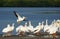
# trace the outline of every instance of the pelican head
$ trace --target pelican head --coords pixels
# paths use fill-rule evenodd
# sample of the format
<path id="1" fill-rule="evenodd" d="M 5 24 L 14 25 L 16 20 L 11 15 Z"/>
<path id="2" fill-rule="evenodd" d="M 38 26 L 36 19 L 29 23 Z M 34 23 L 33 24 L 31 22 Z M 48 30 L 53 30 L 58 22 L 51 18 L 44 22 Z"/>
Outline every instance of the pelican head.
<path id="1" fill-rule="evenodd" d="M 41 25 L 40 21 L 38 24 L 39 25 Z"/>
<path id="2" fill-rule="evenodd" d="M 27 18 L 23 16 L 23 19 Z"/>
<path id="3" fill-rule="evenodd" d="M 16 21 L 19 22 L 19 20 Z"/>
<path id="4" fill-rule="evenodd" d="M 10 24 L 8 24 L 7 27 L 10 27 Z"/>
<path id="5" fill-rule="evenodd" d="M 17 22 L 19 25 L 21 21 L 17 20 Z"/>
<path id="6" fill-rule="evenodd" d="M 26 21 L 25 26 L 27 26 L 27 22 Z"/>

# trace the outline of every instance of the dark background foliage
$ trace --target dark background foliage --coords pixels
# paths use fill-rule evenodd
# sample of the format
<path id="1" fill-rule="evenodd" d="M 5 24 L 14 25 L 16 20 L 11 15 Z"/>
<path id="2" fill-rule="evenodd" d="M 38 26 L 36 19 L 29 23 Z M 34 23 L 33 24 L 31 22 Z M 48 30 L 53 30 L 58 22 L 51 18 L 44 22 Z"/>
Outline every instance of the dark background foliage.
<path id="1" fill-rule="evenodd" d="M 4 6 L 11 7 L 60 7 L 60 0 L 0 0 L 0 7 L 6 7 Z"/>

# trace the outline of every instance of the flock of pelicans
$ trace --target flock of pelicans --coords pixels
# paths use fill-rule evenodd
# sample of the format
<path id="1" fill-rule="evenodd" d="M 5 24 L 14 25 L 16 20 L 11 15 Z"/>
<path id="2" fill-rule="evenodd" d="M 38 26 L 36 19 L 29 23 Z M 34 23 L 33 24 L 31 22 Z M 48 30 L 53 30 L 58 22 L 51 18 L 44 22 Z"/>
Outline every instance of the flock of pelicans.
<path id="1" fill-rule="evenodd" d="M 48 20 L 46 18 L 46 22 L 45 25 L 43 20 L 42 23 L 40 21 L 36 27 L 34 27 L 32 26 L 31 21 L 26 22 L 24 25 L 21 25 L 16 28 L 16 30 L 17 34 L 15 35 L 23 36 L 27 33 L 31 33 L 37 35 L 37 36 L 41 34 L 42 33 L 40 33 L 42 29 L 43 31 L 48 33 L 50 36 L 51 34 L 54 39 L 56 37 L 56 33 L 60 27 L 60 20 L 59 19 L 57 20 L 52 21 L 52 22 L 49 26 L 48 24 Z M 15 26 L 14 22 L 12 25 L 8 24 L 7 27 L 6 27 L 1 31 L 4 33 L 3 36 L 11 36 L 12 31 L 14 30 L 14 24 Z M 22 16 L 24 17 L 22 17 L 17 13 L 14 11 L 15 16 L 17 17 L 17 21 L 18 23 L 22 21 L 25 21 L 26 17 Z"/>

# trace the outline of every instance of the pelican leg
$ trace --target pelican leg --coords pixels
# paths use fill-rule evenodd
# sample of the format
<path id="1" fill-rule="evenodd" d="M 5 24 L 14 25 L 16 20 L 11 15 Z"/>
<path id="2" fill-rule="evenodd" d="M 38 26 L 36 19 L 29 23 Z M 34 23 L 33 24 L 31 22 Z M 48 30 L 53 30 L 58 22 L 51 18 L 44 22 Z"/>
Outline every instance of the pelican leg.
<path id="1" fill-rule="evenodd" d="M 8 36 L 8 33 L 4 33 L 3 36 L 4 37 Z"/>
<path id="2" fill-rule="evenodd" d="M 8 33 L 4 33 L 3 36 L 3 37 L 7 36 L 11 36 L 11 32 L 6 32 Z"/>
<path id="3" fill-rule="evenodd" d="M 9 32 L 8 31 L 7 36 L 11 36 L 12 34 L 13 33 Z"/>
<path id="4" fill-rule="evenodd" d="M 15 35 L 19 35 L 21 33 L 19 32 Z"/>
<path id="5" fill-rule="evenodd" d="M 23 32 L 18 32 L 17 35 L 22 36 L 24 36 L 25 33 Z"/>
<path id="6" fill-rule="evenodd" d="M 24 32 L 20 32 L 20 35 L 23 36 L 26 34 Z"/>
<path id="7" fill-rule="evenodd" d="M 16 35 L 19 35 L 20 33 L 20 31 L 18 31 Z"/>
<path id="8" fill-rule="evenodd" d="M 56 38 L 56 33 L 53 33 L 52 36 L 54 39 Z"/>

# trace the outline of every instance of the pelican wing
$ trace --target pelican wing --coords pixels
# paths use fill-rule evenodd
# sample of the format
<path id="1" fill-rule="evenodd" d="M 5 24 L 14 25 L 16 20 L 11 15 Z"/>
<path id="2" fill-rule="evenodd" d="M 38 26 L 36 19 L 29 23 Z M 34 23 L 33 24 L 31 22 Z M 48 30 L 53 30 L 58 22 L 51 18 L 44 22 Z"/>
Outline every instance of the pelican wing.
<path id="1" fill-rule="evenodd" d="M 21 18 L 19 14 L 14 11 L 14 13 L 17 18 Z"/>
<path id="2" fill-rule="evenodd" d="M 55 27 L 52 26 L 49 30 L 49 34 L 52 34 L 57 32 L 58 28 L 58 27 L 53 26 Z"/>

